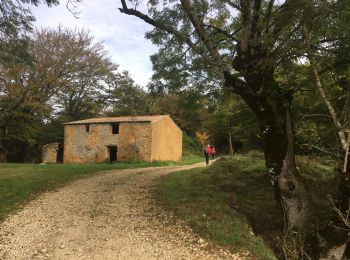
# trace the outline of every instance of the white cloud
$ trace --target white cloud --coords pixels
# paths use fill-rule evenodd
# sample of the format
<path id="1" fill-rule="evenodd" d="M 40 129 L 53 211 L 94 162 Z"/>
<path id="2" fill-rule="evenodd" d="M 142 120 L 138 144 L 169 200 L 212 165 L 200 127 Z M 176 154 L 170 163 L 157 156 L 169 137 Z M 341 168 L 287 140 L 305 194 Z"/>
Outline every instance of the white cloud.
<path id="1" fill-rule="evenodd" d="M 96 41 L 103 41 L 105 47 L 108 51 L 113 61 L 120 65 L 120 69 L 129 71 L 136 82 L 140 85 L 145 86 L 152 74 L 152 68 L 149 56 L 157 51 L 157 47 L 143 37 L 145 33 L 153 28 L 137 18 L 120 13 L 118 9 L 120 2 L 115 0 L 85 0 L 78 6 L 79 14 L 79 19 L 77 19 L 69 12 L 64 4 L 55 7 L 49 8 L 43 5 L 37 7 L 33 7 L 32 11 L 37 20 L 35 26 L 39 28 L 44 27 L 56 28 L 60 25 L 72 28 L 84 28 L 89 30 L 94 37 Z"/>

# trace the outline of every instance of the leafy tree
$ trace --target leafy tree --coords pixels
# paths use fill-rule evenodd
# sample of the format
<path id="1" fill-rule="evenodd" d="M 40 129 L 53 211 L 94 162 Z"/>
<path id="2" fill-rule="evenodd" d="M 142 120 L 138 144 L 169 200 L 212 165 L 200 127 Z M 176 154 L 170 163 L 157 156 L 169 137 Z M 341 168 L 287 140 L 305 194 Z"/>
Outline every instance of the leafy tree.
<path id="1" fill-rule="evenodd" d="M 2 159 L 5 162 L 10 142 L 16 140 L 26 141 L 34 139 L 42 130 L 39 126 L 45 127 L 44 122 L 73 120 L 103 112 L 103 105 L 106 98 L 105 88 L 115 76 L 117 66 L 110 61 L 101 45 L 93 42 L 93 38 L 86 32 L 59 28 L 58 30 L 44 30 L 35 34 L 29 45 L 29 51 L 34 63 L 27 65 L 19 63 L 11 66 L 0 66 L 0 94 L 0 128 L 1 132 L 0 139 Z M 22 135 L 17 131 L 13 131 L 17 128 L 22 129 L 27 135 Z M 62 133 L 63 126 L 60 126 L 58 133 Z M 20 139 L 15 136 L 21 135 Z"/>
<path id="2" fill-rule="evenodd" d="M 36 64 L 32 69 L 34 78 L 39 82 L 55 92 L 51 101 L 55 105 L 56 114 L 66 117 L 69 120 L 73 120 L 94 115 L 101 113 L 107 97 L 107 87 L 115 77 L 117 66 L 112 63 L 101 43 L 94 43 L 93 37 L 87 32 L 83 30 L 75 30 L 58 28 L 58 30 L 43 30 L 35 34 L 31 50 L 31 54 L 36 60 Z"/>
<path id="3" fill-rule="evenodd" d="M 0 161 L 6 161 L 6 156 L 9 142 L 14 139 L 21 140 L 26 136 L 31 137 L 35 134 L 35 130 L 36 128 L 34 124 L 37 118 L 44 118 L 48 116 L 50 109 L 47 103 L 50 97 L 44 93 L 41 92 L 41 86 L 31 81 L 30 74 L 30 66 L 18 65 L 10 68 L 0 67 L 1 80 L 0 85 L 0 133 Z M 11 130 L 16 129 L 22 125 L 26 125 L 26 127 L 21 130 L 26 130 L 25 135 L 16 131 L 20 136 L 16 137 Z M 30 124 L 33 127 L 29 127 Z M 33 133 L 30 136 L 29 133 Z"/>
<path id="4" fill-rule="evenodd" d="M 108 109 L 107 113 L 114 116 L 137 115 L 147 115 L 151 113 L 152 109 L 151 99 L 145 90 L 144 90 L 134 82 L 127 71 L 123 71 L 122 73 L 118 73 L 115 78 L 111 83 L 108 88 L 107 93 L 108 99 L 107 103 Z"/>
<path id="5" fill-rule="evenodd" d="M 209 77 L 214 76 L 224 84 L 226 88 L 241 96 L 252 110 L 258 119 L 261 133 L 263 139 L 266 162 L 275 190 L 277 200 L 284 210 L 288 227 L 292 229 L 303 227 L 308 221 L 310 214 L 310 200 L 302 183 L 298 181 L 294 160 L 292 124 L 290 110 L 293 90 L 287 89 L 276 81 L 274 73 L 278 63 L 290 58 L 297 53 L 287 44 L 294 35 L 296 23 L 295 17 L 300 10 L 298 1 L 286 1 L 280 5 L 274 4 L 274 1 L 209 1 L 192 2 L 185 0 L 169 3 L 154 1 L 150 2 L 149 15 L 144 14 L 134 8 L 128 6 L 125 0 L 121 0 L 122 6 L 119 11 L 126 14 L 135 16 L 156 27 L 148 36 L 157 44 L 165 47 L 175 45 L 181 53 L 186 55 L 189 65 L 203 64 L 206 73 Z M 286 53 L 286 47 L 291 51 Z"/>

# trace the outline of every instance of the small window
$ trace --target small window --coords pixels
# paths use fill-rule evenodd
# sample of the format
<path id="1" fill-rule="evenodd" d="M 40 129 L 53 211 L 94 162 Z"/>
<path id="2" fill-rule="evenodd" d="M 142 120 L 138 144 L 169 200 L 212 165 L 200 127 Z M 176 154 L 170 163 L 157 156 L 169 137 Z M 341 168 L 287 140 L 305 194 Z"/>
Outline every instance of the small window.
<path id="1" fill-rule="evenodd" d="M 90 130 L 90 125 L 88 124 L 86 124 L 85 127 L 87 134 Z"/>
<path id="2" fill-rule="evenodd" d="M 112 125 L 112 134 L 119 134 L 119 123 L 115 123 L 113 124 Z"/>

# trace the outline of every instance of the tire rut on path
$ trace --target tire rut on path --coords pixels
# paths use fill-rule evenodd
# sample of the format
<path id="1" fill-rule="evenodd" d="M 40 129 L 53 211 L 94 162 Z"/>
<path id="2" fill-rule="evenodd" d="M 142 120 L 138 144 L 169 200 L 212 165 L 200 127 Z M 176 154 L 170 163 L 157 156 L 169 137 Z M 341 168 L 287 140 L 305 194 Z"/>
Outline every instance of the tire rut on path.
<path id="1" fill-rule="evenodd" d="M 206 242 L 195 234 L 185 225 L 178 221 L 166 221 L 168 215 L 158 208 L 152 196 L 152 189 L 158 177 L 174 171 L 189 169 L 205 165 L 200 164 L 176 167 L 165 167 L 119 170 L 102 172 L 90 177 L 73 182 L 55 192 L 45 193 L 29 203 L 20 211 L 8 217 L 0 226 L 0 259 L 241 259 L 238 255 L 234 255 L 223 249 L 208 247 Z"/>

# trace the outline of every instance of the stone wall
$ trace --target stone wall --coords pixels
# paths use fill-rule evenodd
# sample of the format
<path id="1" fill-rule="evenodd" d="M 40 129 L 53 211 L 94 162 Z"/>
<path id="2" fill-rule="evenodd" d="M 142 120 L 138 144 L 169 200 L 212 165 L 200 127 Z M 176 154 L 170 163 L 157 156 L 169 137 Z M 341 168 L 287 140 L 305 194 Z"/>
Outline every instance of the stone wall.
<path id="1" fill-rule="evenodd" d="M 49 143 L 51 144 L 47 144 L 42 147 L 42 162 L 45 163 L 57 163 L 57 156 L 59 149 L 59 143 Z"/>
<path id="2" fill-rule="evenodd" d="M 120 123 L 119 128 L 119 134 L 112 134 L 112 128 L 111 124 L 90 124 L 88 133 L 86 130 L 86 125 L 65 125 L 64 141 L 64 163 L 84 163 L 109 161 L 109 146 L 117 146 L 117 160 L 132 160 L 136 158 L 137 160 L 148 161 L 151 159 L 151 136 L 151 123 L 135 122 L 131 122 L 129 123 Z"/>

